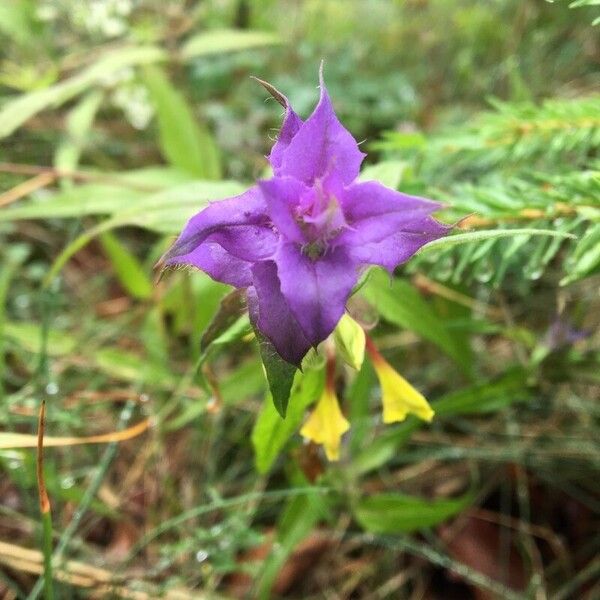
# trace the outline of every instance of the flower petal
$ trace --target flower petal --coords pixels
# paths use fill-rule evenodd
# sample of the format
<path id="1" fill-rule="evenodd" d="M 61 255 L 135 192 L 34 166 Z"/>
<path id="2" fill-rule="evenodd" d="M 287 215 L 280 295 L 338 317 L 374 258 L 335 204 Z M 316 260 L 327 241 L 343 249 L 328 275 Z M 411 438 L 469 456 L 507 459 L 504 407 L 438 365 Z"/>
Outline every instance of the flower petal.
<path id="1" fill-rule="evenodd" d="M 186 264 L 191 265 L 205 272 L 214 280 L 240 288 L 249 286 L 252 282 L 252 263 L 240 259 L 230 254 L 221 246 L 218 243 L 207 241 L 198 246 L 193 251 L 186 255 L 178 256 L 176 260 L 176 264 Z"/>
<path id="2" fill-rule="evenodd" d="M 189 264 L 205 270 L 216 279 L 229 283 L 232 279 L 232 258 L 246 263 L 266 259 L 276 251 L 278 236 L 272 229 L 263 197 L 257 186 L 238 196 L 213 203 L 190 219 L 179 238 L 162 258 L 162 262 L 167 265 Z M 216 244 L 222 246 L 224 253 L 215 249 Z M 208 248 L 202 249 L 203 244 L 209 244 Z"/>
<path id="3" fill-rule="evenodd" d="M 277 228 L 288 240 L 303 243 L 307 241 L 296 219 L 295 211 L 302 196 L 312 191 L 304 183 L 291 177 L 275 177 L 269 180 L 260 181 L 259 186 L 265 199 L 271 219 Z"/>
<path id="4" fill-rule="evenodd" d="M 321 257 L 314 260 L 303 254 L 300 245 L 283 242 L 276 255 L 277 271 L 281 286 L 281 291 L 310 345 L 315 346 L 327 337 L 334 329 L 344 312 L 346 302 L 358 276 L 356 265 L 344 247 L 331 248 Z"/>
<path id="5" fill-rule="evenodd" d="M 293 110 L 287 98 L 279 93 L 279 99 L 285 104 L 285 114 L 282 126 L 279 133 L 278 138 L 272 149 L 268 158 L 275 175 L 279 175 L 283 158 L 283 154 L 302 125 L 303 123 L 301 119 Z"/>
<path id="6" fill-rule="evenodd" d="M 447 228 L 433 219 L 427 219 L 431 213 L 440 209 L 441 204 L 422 198 L 405 194 L 386 187 L 375 181 L 352 184 L 343 191 L 341 200 L 344 213 L 350 228 L 344 232 L 344 241 L 355 244 L 378 242 L 391 234 L 403 231 L 416 233 L 421 232 L 433 233 L 440 237 L 446 233 Z"/>
<path id="7" fill-rule="evenodd" d="M 383 417 L 383 422 L 388 423 L 404 421 L 409 414 L 413 414 L 423 420 L 430 422 L 435 414 L 425 397 L 419 392 L 407 381 L 378 353 L 371 353 L 372 361 L 382 389 Z"/>
<path id="8" fill-rule="evenodd" d="M 331 461 L 335 461 L 339 460 L 340 447 L 342 435 L 350 429 L 350 424 L 341 412 L 337 398 L 333 390 L 326 386 L 320 399 L 316 407 L 310 415 L 300 432 L 302 436 L 316 443 L 323 444 L 327 458 Z"/>
<path id="9" fill-rule="evenodd" d="M 240 259 L 252 262 L 264 260 L 272 257 L 276 251 L 279 239 L 279 235 L 275 232 L 270 224 L 263 225 L 241 225 L 225 226 L 220 230 L 216 231 L 207 238 L 207 241 L 216 242 L 232 255 Z"/>
<path id="10" fill-rule="evenodd" d="M 277 173 L 281 175 L 289 175 L 301 180 L 310 185 L 317 179 L 323 177 L 329 170 L 335 170 L 340 176 L 344 183 L 348 184 L 358 177 L 360 165 L 365 155 L 360 151 L 356 142 L 352 136 L 341 124 L 337 118 L 320 72 L 320 87 L 321 93 L 319 103 L 310 117 L 303 123 L 290 141 L 287 147 L 282 153 L 280 166 Z"/>
<path id="11" fill-rule="evenodd" d="M 273 261 L 265 261 L 254 264 L 252 268 L 253 286 L 247 289 L 250 317 L 255 325 L 272 343 L 277 351 L 284 360 L 299 367 L 303 358 L 309 349 L 310 345 L 281 292 L 276 265 Z"/>
<path id="12" fill-rule="evenodd" d="M 349 254 L 355 262 L 365 265 L 377 265 L 385 268 L 388 272 L 392 273 L 397 266 L 407 261 L 424 245 L 440 237 L 439 235 L 432 235 L 421 233 L 402 232 L 391 236 L 381 241 L 361 246 L 353 247 L 349 250 Z"/>
<path id="13" fill-rule="evenodd" d="M 362 264 L 378 264 L 392 271 L 398 264 L 406 261 L 423 245 L 447 234 L 449 227 L 440 223 L 429 214 L 440 208 L 440 204 L 423 198 L 407 195 L 385 187 L 376 181 L 354 184 L 346 188 L 342 195 L 342 203 L 345 216 L 348 221 L 348 226 L 334 242 L 348 247 L 353 258 Z"/>

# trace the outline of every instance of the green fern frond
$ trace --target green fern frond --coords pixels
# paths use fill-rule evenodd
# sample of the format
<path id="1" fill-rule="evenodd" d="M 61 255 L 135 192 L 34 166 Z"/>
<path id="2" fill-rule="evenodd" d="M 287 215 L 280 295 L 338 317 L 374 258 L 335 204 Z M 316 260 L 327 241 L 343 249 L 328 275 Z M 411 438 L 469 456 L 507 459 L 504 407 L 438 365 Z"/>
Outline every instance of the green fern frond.
<path id="1" fill-rule="evenodd" d="M 414 180 L 406 182 L 405 190 L 448 201 L 447 221 L 460 221 L 463 228 L 543 228 L 576 235 L 574 239 L 517 236 L 512 239 L 490 239 L 483 243 L 452 247 L 425 254 L 410 262 L 409 270 L 425 270 L 436 279 L 457 283 L 484 282 L 499 286 L 507 279 L 524 291 L 545 273 L 564 285 L 600 272 L 600 96 L 592 96 L 576 99 L 547 99 L 542 105 L 493 101 L 494 109 L 475 116 L 471 122 L 429 139 L 411 134 L 409 145 L 404 134 L 390 133 L 380 147 L 412 161 Z"/>
<path id="2" fill-rule="evenodd" d="M 539 166 L 558 160 L 568 161 L 569 165 L 582 165 L 589 161 L 592 151 L 600 146 L 600 96 L 580 99 L 562 100 L 546 100 L 540 107 L 530 103 L 516 104 L 494 101 L 495 112 L 483 113 L 463 135 L 458 135 L 454 132 L 437 140 L 440 149 L 436 152 L 437 158 L 454 163 L 455 168 L 484 170 L 495 168 L 521 166 L 524 160 Z"/>

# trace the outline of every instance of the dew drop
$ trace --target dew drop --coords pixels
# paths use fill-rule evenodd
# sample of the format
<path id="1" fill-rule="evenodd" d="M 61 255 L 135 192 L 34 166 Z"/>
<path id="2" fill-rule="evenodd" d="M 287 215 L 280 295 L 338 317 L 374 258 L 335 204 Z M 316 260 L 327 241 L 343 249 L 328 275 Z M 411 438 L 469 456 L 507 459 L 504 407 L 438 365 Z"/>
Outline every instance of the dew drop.
<path id="1" fill-rule="evenodd" d="M 64 489 L 68 489 L 72 488 L 75 484 L 75 481 L 73 477 L 68 476 L 64 478 L 63 478 L 61 482 L 61 488 Z"/>
<path id="2" fill-rule="evenodd" d="M 55 395 L 59 392 L 59 387 L 55 382 L 51 382 L 46 385 L 45 390 L 46 394 L 49 395 Z"/>
<path id="3" fill-rule="evenodd" d="M 197 562 L 201 563 L 207 560 L 209 556 L 208 552 L 204 550 L 198 550 L 195 557 Z"/>
<path id="4" fill-rule="evenodd" d="M 490 281 L 492 277 L 492 273 L 490 272 L 482 272 L 477 274 L 476 279 L 481 283 L 486 283 Z"/>

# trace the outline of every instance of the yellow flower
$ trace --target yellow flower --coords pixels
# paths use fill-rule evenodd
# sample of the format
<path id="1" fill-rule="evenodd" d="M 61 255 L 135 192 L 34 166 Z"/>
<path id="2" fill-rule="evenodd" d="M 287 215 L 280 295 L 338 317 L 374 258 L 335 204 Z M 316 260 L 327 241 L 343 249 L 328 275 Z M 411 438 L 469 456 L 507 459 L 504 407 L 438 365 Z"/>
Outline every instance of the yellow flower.
<path id="1" fill-rule="evenodd" d="M 430 422 L 435 414 L 424 396 L 419 392 L 394 369 L 380 354 L 371 340 L 367 337 L 367 348 L 382 389 L 383 419 L 384 423 L 391 423 L 405 420 L 408 414 L 411 413 L 424 420 Z"/>
<path id="2" fill-rule="evenodd" d="M 331 461 L 335 461 L 339 459 L 340 446 L 342 435 L 350 428 L 350 424 L 345 418 L 341 412 L 337 398 L 334 391 L 330 385 L 326 385 L 322 395 L 315 408 L 306 421 L 300 432 L 302 436 L 324 446 L 325 451 L 327 458 Z"/>

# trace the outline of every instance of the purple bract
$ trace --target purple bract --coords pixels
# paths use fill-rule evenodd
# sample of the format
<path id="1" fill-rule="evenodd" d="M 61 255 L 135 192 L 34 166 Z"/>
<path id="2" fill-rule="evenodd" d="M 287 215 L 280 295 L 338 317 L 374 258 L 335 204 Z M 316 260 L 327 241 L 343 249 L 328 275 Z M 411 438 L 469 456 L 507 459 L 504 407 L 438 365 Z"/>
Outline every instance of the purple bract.
<path id="1" fill-rule="evenodd" d="M 440 207 L 437 203 L 390 189 L 375 181 L 357 182 L 359 169 L 364 157 L 352 135 L 342 126 L 335 114 L 321 74 L 319 102 L 311 116 L 304 123 L 293 110 L 284 96 L 280 98 L 286 109 L 281 131 L 268 159 L 274 172 L 271 179 L 261 181 L 241 195 L 213 203 L 192 218 L 162 261 L 167 265 L 191 265 L 204 271 L 214 279 L 247 290 L 250 316 L 254 324 L 272 343 L 283 359 L 298 366 L 310 347 L 322 342 L 334 329 L 344 312 L 346 302 L 362 270 L 369 265 L 380 265 L 391 271 L 412 256 L 421 246 L 446 234 L 449 228 L 429 216 Z"/>

